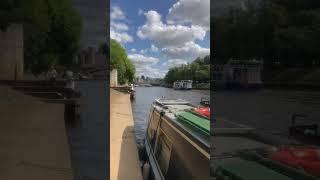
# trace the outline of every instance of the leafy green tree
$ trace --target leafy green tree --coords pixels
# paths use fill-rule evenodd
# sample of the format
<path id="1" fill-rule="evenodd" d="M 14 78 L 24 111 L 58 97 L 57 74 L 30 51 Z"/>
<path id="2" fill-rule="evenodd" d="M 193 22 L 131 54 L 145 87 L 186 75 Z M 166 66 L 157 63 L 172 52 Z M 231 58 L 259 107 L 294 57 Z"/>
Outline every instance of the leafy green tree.
<path id="1" fill-rule="evenodd" d="M 164 79 L 165 83 L 170 84 L 171 84 L 175 81 L 180 80 L 192 80 L 195 82 L 208 82 L 210 79 L 210 73 L 209 69 L 210 65 L 210 55 L 208 55 L 203 58 L 197 57 L 192 63 L 185 65 L 181 65 L 180 67 L 176 67 L 170 68 L 166 75 Z"/>
<path id="2" fill-rule="evenodd" d="M 110 65 L 111 69 L 117 69 L 118 73 L 118 80 L 120 84 L 131 83 L 134 81 L 135 73 L 135 67 L 131 60 L 128 59 L 126 51 L 116 40 L 111 39 L 110 46 Z"/>
<path id="3" fill-rule="evenodd" d="M 22 23 L 24 28 L 24 46 L 25 68 L 32 71 L 36 75 L 46 71 L 53 65 L 64 66 L 71 66 L 73 63 L 73 58 L 78 48 L 81 26 L 81 19 L 77 12 L 73 7 L 70 0 L 27 0 L 29 1 L 21 0 L 2 0 L 0 4 L 0 29 L 5 30 L 10 24 L 17 23 Z"/>
<path id="4" fill-rule="evenodd" d="M 264 72 L 271 72 L 275 70 L 275 61 L 280 61 L 281 67 L 286 68 L 296 66 L 307 67 L 311 67 L 314 60 L 319 58 L 320 53 L 317 49 L 320 41 L 320 1 L 316 0 L 270 0 L 264 1 L 257 5 L 253 4 L 249 0 L 245 8 L 238 8 L 231 9 L 228 13 L 214 17 L 213 21 L 214 25 L 213 37 L 214 37 L 213 45 L 215 53 L 215 63 L 225 63 L 232 59 L 264 59 Z"/>

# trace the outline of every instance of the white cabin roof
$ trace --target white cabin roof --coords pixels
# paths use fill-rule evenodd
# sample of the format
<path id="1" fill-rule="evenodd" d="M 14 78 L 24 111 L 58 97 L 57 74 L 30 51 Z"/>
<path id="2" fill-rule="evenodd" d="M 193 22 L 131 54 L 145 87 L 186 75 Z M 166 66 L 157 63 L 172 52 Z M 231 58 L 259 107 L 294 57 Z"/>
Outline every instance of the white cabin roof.
<path id="1" fill-rule="evenodd" d="M 154 101 L 161 105 L 190 105 L 190 102 L 182 99 L 174 99 L 164 98 L 161 98 L 157 99 Z"/>

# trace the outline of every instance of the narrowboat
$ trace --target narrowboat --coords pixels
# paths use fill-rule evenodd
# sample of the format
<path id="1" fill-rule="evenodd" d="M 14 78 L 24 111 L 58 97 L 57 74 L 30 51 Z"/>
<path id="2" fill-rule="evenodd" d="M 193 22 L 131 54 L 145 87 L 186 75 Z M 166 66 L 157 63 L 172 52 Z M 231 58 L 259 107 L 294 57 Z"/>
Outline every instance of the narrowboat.
<path id="1" fill-rule="evenodd" d="M 146 163 L 150 164 L 151 169 L 148 179 L 157 180 L 198 180 L 208 179 L 209 175 L 210 149 L 210 118 L 207 117 L 196 111 L 197 107 L 191 105 L 188 101 L 177 99 L 160 98 L 155 100 L 151 106 L 148 125 L 145 140 L 145 148 L 147 156 Z"/>
<path id="2" fill-rule="evenodd" d="M 271 179 L 276 180 L 320 180 L 320 148 L 312 143 L 312 145 L 303 143 L 292 136 L 281 135 L 276 133 L 269 133 L 242 125 L 227 120 L 219 119 L 215 121 L 215 125 L 213 129 L 212 144 L 212 149 L 210 163 L 210 176 L 214 179 L 223 179 L 252 180 L 256 179 L 265 180 Z M 293 128 L 291 125 L 289 129 L 303 128 L 307 126 L 295 126 Z"/>

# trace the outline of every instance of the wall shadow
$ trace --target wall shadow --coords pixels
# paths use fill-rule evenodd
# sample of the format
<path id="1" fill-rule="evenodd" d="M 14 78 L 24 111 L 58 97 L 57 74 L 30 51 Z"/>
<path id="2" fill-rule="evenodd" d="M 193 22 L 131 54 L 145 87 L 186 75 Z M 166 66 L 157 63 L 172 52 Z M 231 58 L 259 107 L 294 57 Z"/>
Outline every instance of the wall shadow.
<path id="1" fill-rule="evenodd" d="M 118 173 L 117 180 L 125 180 L 129 179 L 134 180 L 142 180 L 140 164 L 139 163 L 138 152 L 135 135 L 133 126 L 127 126 L 124 131 L 122 137 L 121 150 L 120 154 L 119 169 Z"/>

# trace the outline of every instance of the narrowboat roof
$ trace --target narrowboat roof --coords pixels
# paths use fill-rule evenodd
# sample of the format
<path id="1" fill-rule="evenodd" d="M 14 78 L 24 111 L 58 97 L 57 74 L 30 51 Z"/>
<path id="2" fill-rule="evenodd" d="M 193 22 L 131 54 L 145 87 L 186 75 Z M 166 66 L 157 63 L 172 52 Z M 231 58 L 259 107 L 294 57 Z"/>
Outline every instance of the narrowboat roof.
<path id="1" fill-rule="evenodd" d="M 293 180 L 308 179 L 312 180 L 317 178 L 310 175 L 305 172 L 280 163 L 269 158 L 266 154 L 273 151 L 277 147 L 285 145 L 293 146 L 298 145 L 302 145 L 297 141 L 288 137 L 261 131 L 225 120 L 219 119 L 215 125 L 217 125 L 211 140 L 213 150 L 211 153 L 210 164 L 212 168 L 211 170 L 211 174 L 215 174 L 215 179 L 224 178 L 242 180 L 267 179 L 284 179 Z"/>
<path id="2" fill-rule="evenodd" d="M 235 158 L 231 159 L 224 159 L 224 161 L 216 162 L 220 165 L 221 173 L 217 177 L 223 179 L 227 178 L 233 180 L 233 179 L 246 180 L 254 180 L 258 179 L 263 180 L 268 180 L 272 179 L 277 180 L 292 180 L 294 179 L 287 176 L 283 173 L 283 174 L 272 169 L 260 163 L 239 158 Z"/>
<path id="3" fill-rule="evenodd" d="M 187 111 L 194 109 L 196 107 L 192 105 L 191 106 L 190 102 L 180 99 L 172 99 L 162 98 L 160 99 L 156 99 L 154 105 L 155 109 L 157 109 L 160 113 L 161 111 L 165 112 L 164 116 L 171 120 L 171 122 L 175 125 L 180 129 L 191 136 L 197 141 L 201 143 L 201 144 L 206 147 L 202 147 L 209 151 L 210 147 L 210 120 L 195 115 Z"/>
<path id="4" fill-rule="evenodd" d="M 162 98 L 158 98 L 160 99 L 156 99 L 155 102 L 158 103 L 158 104 L 163 106 L 168 105 L 190 105 L 190 102 L 186 101 L 182 99 L 176 99 Z"/>

